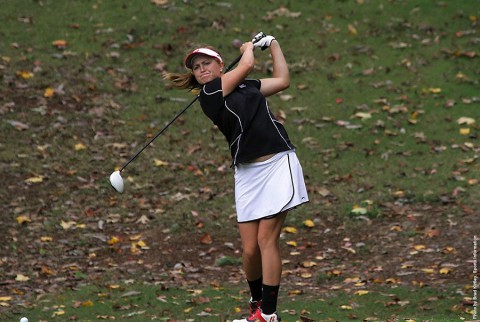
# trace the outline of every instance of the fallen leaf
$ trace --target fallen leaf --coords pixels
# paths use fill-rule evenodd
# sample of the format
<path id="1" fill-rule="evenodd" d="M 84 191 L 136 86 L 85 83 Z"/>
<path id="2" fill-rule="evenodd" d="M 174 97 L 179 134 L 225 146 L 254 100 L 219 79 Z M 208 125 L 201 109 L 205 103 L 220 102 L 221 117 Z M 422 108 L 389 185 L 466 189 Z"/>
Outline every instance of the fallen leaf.
<path id="1" fill-rule="evenodd" d="M 120 238 L 116 237 L 118 236 L 114 236 L 109 240 L 108 239 L 107 244 L 110 245 L 114 245 L 120 242 Z"/>
<path id="2" fill-rule="evenodd" d="M 71 228 L 77 224 L 75 221 L 70 221 L 66 222 L 62 220 L 60 224 L 61 227 L 65 230 L 67 230 Z"/>
<path id="3" fill-rule="evenodd" d="M 49 87 L 45 89 L 44 93 L 44 97 L 49 98 L 54 96 L 55 92 L 55 90 L 53 88 Z"/>
<path id="4" fill-rule="evenodd" d="M 29 125 L 26 124 L 18 121 L 12 120 L 5 121 L 14 127 L 18 130 L 21 131 L 29 129 Z"/>
<path id="5" fill-rule="evenodd" d="M 34 74 L 31 72 L 23 70 L 19 71 L 17 71 L 16 75 L 24 79 L 29 79 L 34 77 Z"/>
<path id="6" fill-rule="evenodd" d="M 283 232 L 292 233 L 290 234 L 295 234 L 299 231 L 294 227 L 288 226 L 283 228 Z"/>
<path id="7" fill-rule="evenodd" d="M 74 147 L 75 151 L 85 150 L 87 147 L 82 143 L 76 143 Z"/>
<path id="8" fill-rule="evenodd" d="M 214 241 L 213 240 L 210 234 L 207 233 L 203 235 L 200 239 L 200 243 L 205 244 L 210 244 Z"/>
<path id="9" fill-rule="evenodd" d="M 297 247 L 297 242 L 295 241 L 287 241 L 286 244 L 293 247 Z"/>
<path id="10" fill-rule="evenodd" d="M 44 177 L 42 176 L 38 176 L 34 177 L 31 177 L 25 180 L 26 183 L 38 183 L 43 182 Z"/>
<path id="11" fill-rule="evenodd" d="M 453 271 L 449 268 L 441 268 L 439 271 L 440 274 L 445 275 L 446 275 L 452 272 Z"/>
<path id="12" fill-rule="evenodd" d="M 43 242 L 52 242 L 53 240 L 54 239 L 50 236 L 44 236 L 40 237 L 40 240 Z"/>
<path id="13" fill-rule="evenodd" d="M 367 290 L 359 290 L 354 293 L 357 295 L 362 296 L 367 294 L 370 292 Z"/>
<path id="14" fill-rule="evenodd" d="M 66 42 L 68 41 L 62 40 L 56 40 L 52 42 L 52 45 L 58 49 L 62 49 L 66 48 L 68 43 Z"/>
<path id="15" fill-rule="evenodd" d="M 159 159 L 154 159 L 154 165 L 158 167 L 160 167 L 167 166 L 169 163 L 165 161 L 163 161 Z"/>
<path id="16" fill-rule="evenodd" d="M 307 228 L 311 228 L 315 226 L 314 222 L 312 220 L 308 219 L 303 222 L 304 226 L 309 227 Z"/>
<path id="17" fill-rule="evenodd" d="M 359 118 L 363 120 L 370 119 L 372 117 L 371 113 L 361 112 L 357 112 L 354 116 L 357 118 Z"/>
<path id="18" fill-rule="evenodd" d="M 19 282 L 25 282 L 30 280 L 30 278 L 22 274 L 17 274 L 15 280 Z"/>
<path id="19" fill-rule="evenodd" d="M 28 216 L 22 215 L 21 216 L 17 216 L 16 219 L 19 225 L 20 224 L 27 223 L 31 222 L 31 220 Z"/>
<path id="20" fill-rule="evenodd" d="M 357 35 L 358 33 L 357 29 L 351 24 L 348 24 L 348 30 L 351 35 Z"/>
<path id="21" fill-rule="evenodd" d="M 468 117 L 461 117 L 457 120 L 457 124 L 462 125 L 472 125 L 476 123 L 475 119 Z"/>

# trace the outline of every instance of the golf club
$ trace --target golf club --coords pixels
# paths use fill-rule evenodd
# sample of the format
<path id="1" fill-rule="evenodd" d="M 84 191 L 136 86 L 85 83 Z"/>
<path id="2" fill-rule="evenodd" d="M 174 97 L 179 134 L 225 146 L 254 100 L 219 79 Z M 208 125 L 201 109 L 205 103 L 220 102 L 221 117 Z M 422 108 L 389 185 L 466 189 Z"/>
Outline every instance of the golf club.
<path id="1" fill-rule="evenodd" d="M 173 119 L 166 124 L 155 136 L 151 139 L 132 157 L 122 166 L 119 170 L 115 171 L 111 174 L 109 179 L 112 186 L 117 192 L 122 193 L 124 189 L 124 184 L 123 179 L 121 176 L 121 172 L 133 161 L 156 139 L 173 123 L 191 106 L 200 98 L 198 94 L 189 104 L 175 115 Z M 243 55 L 239 55 L 236 59 L 229 64 L 224 73 L 226 73 L 238 63 Z M 255 43 L 266 36 L 263 32 L 259 32 L 254 38 L 252 43 Z"/>

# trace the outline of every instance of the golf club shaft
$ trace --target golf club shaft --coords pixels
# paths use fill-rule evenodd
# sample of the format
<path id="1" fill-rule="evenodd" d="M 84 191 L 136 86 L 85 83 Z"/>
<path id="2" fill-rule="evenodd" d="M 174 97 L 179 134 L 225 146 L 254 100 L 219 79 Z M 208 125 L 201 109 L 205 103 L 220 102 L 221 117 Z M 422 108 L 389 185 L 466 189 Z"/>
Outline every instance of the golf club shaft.
<path id="1" fill-rule="evenodd" d="M 192 105 L 199 99 L 199 95 L 197 95 L 187 106 L 175 115 L 173 119 L 166 124 L 153 138 L 149 141 L 130 159 L 120 168 L 119 172 L 121 172 L 133 161 L 156 139 L 173 123 L 184 113 L 186 112 L 188 108 Z M 227 72 L 240 61 L 242 55 L 240 55 L 231 63 L 230 63 L 226 69 L 225 73 Z"/>

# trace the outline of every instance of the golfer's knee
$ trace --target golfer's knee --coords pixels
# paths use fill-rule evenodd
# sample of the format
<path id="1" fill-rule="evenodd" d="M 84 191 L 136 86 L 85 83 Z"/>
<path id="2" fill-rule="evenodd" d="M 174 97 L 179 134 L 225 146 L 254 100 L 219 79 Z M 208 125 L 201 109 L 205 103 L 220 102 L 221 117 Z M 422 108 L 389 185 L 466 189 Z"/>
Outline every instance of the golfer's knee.
<path id="1" fill-rule="evenodd" d="M 271 235 L 267 235 L 265 236 L 259 236 L 258 240 L 258 244 L 261 252 L 263 253 L 263 250 L 270 249 L 275 249 L 279 248 L 279 239 L 275 236 Z"/>
<path id="2" fill-rule="evenodd" d="M 243 248 L 243 255 L 244 259 L 248 260 L 254 258 L 258 257 L 260 254 L 260 248 L 256 245 L 252 245 L 252 246 Z"/>

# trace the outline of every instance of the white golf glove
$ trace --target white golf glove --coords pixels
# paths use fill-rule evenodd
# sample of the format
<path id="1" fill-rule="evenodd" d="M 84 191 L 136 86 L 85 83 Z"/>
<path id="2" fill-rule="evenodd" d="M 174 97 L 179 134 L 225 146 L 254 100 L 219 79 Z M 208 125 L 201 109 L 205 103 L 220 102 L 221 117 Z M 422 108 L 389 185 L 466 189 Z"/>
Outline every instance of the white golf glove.
<path id="1" fill-rule="evenodd" d="M 261 48 L 259 49 L 263 50 L 267 49 L 270 46 L 272 41 L 276 39 L 274 37 L 270 35 L 267 35 L 262 38 L 258 40 L 256 36 L 254 39 L 257 42 L 253 41 L 254 45 L 254 48 Z"/>

